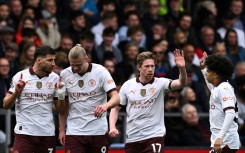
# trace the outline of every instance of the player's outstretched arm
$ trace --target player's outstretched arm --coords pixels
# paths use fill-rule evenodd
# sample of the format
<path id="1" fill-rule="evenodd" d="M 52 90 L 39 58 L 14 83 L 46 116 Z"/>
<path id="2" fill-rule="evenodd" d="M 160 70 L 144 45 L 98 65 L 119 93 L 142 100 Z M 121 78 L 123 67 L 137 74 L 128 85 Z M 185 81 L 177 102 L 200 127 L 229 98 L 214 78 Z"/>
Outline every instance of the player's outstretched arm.
<path id="1" fill-rule="evenodd" d="M 121 108 L 122 107 L 117 106 L 113 108 L 112 108 L 110 112 L 109 121 L 109 128 L 110 126 L 109 132 L 109 136 L 113 137 L 117 137 L 115 136 L 119 135 L 119 133 L 117 129 L 116 128 L 116 124 L 118 117 L 119 112 Z"/>
<path id="2" fill-rule="evenodd" d="M 185 52 L 178 50 L 180 49 L 175 49 L 174 53 L 174 57 L 176 65 L 179 69 L 180 74 L 179 75 L 179 79 L 173 80 L 171 84 L 171 90 L 176 90 L 180 89 L 185 86 L 187 85 L 187 75 L 185 66 L 184 53 Z"/>
<path id="3" fill-rule="evenodd" d="M 24 82 L 23 79 L 23 75 L 21 72 L 20 77 L 18 81 L 15 86 L 15 92 L 13 93 L 7 93 L 4 99 L 3 100 L 3 105 L 4 109 L 8 109 L 11 108 L 11 107 L 15 102 L 18 97 L 23 90 L 26 84 L 25 80 Z"/>

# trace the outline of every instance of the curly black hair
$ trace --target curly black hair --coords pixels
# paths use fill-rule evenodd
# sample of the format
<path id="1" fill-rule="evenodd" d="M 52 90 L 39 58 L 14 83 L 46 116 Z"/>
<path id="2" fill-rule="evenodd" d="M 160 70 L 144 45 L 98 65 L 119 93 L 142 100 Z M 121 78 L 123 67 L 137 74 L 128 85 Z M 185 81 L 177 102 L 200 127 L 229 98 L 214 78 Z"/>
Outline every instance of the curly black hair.
<path id="1" fill-rule="evenodd" d="M 234 71 L 234 67 L 231 61 L 227 58 L 222 56 L 214 55 L 209 55 L 208 58 L 207 58 L 205 63 L 207 67 L 208 70 L 209 68 L 209 70 L 214 72 L 218 74 L 222 81 L 225 81 L 230 79 Z"/>

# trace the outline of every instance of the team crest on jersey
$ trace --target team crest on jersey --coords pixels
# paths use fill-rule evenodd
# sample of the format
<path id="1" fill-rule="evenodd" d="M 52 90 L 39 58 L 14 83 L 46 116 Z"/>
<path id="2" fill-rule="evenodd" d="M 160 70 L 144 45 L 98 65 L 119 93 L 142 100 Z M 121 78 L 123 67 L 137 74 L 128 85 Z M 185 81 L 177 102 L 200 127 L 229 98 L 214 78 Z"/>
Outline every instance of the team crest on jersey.
<path id="1" fill-rule="evenodd" d="M 150 88 L 149 91 L 152 95 L 156 93 L 156 89 L 154 88 Z"/>
<path id="2" fill-rule="evenodd" d="M 146 94 L 146 89 L 141 89 L 140 94 L 143 96 L 147 95 Z"/>
<path id="3" fill-rule="evenodd" d="M 83 87 L 84 83 L 84 81 L 82 80 L 78 80 L 78 85 L 81 89 Z"/>
<path id="4" fill-rule="evenodd" d="M 94 79 L 90 79 L 89 82 L 88 82 L 91 87 L 94 87 L 96 85 L 96 81 Z"/>
<path id="5" fill-rule="evenodd" d="M 52 88 L 52 83 L 51 82 L 47 82 L 45 85 L 48 89 Z"/>
<path id="6" fill-rule="evenodd" d="M 42 88 L 42 82 L 37 82 L 36 85 L 37 88 L 40 89 Z"/>

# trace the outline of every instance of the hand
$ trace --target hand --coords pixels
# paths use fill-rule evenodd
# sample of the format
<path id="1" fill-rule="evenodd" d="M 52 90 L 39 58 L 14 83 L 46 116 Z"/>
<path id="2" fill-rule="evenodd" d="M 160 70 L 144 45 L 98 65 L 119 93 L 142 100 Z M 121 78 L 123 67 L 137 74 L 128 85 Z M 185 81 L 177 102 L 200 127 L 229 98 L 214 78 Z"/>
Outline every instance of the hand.
<path id="1" fill-rule="evenodd" d="M 60 80 L 62 80 L 61 77 L 62 76 L 60 76 L 58 81 L 56 85 L 56 89 L 61 89 L 64 85 L 64 83 Z"/>
<path id="2" fill-rule="evenodd" d="M 60 130 L 59 133 L 59 137 L 60 145 L 61 143 L 64 147 L 65 145 L 65 135 L 66 135 L 64 130 Z"/>
<path id="3" fill-rule="evenodd" d="M 20 77 L 20 78 L 16 85 L 15 92 L 15 93 L 19 93 L 18 94 L 22 92 L 26 84 L 25 80 L 24 82 L 23 79 L 23 75 L 21 72 Z"/>
<path id="4" fill-rule="evenodd" d="M 115 137 L 119 135 L 119 131 L 115 128 L 111 129 L 110 128 L 109 135 L 111 137 Z"/>
<path id="5" fill-rule="evenodd" d="M 106 112 L 108 108 L 108 106 L 106 102 L 105 104 L 97 106 L 93 111 L 94 116 L 98 118 L 102 116 L 104 112 Z"/>
<path id="6" fill-rule="evenodd" d="M 214 144 L 214 148 L 213 148 L 215 153 L 221 153 L 222 151 L 221 144 L 222 146 L 223 140 L 222 138 L 217 138 Z"/>
<path id="7" fill-rule="evenodd" d="M 179 50 L 180 49 L 175 49 L 174 54 L 174 58 L 176 65 L 179 69 L 181 68 L 185 68 L 185 65 L 184 52 Z"/>
<path id="8" fill-rule="evenodd" d="M 203 69 L 206 67 L 205 63 L 208 56 L 206 52 L 204 52 L 203 55 L 202 59 L 200 61 L 200 68 Z"/>
<path id="9" fill-rule="evenodd" d="M 56 85 L 56 89 L 57 95 L 59 100 L 64 100 L 65 98 L 66 89 L 64 84 L 61 80 L 61 77 L 60 77 Z"/>

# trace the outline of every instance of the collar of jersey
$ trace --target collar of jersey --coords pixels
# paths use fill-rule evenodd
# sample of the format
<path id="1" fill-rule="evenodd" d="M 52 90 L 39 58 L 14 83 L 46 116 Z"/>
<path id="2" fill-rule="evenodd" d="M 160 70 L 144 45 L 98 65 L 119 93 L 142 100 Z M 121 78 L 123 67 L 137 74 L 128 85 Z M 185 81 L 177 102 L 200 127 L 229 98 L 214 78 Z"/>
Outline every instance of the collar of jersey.
<path id="1" fill-rule="evenodd" d="M 140 83 L 144 86 L 148 84 L 152 84 L 154 82 L 155 78 L 153 77 L 149 82 L 145 83 L 140 82 L 139 78 L 141 76 L 136 77 L 136 82 L 139 83 Z"/>
<path id="2" fill-rule="evenodd" d="M 81 77 L 88 72 L 91 72 L 92 68 L 92 64 L 90 62 L 87 70 L 85 73 L 77 74 L 80 75 Z M 72 72 L 75 73 L 73 70 L 72 68 Z"/>
<path id="3" fill-rule="evenodd" d="M 48 72 L 45 76 L 41 77 L 34 72 L 33 67 L 31 67 L 30 66 L 29 71 L 31 75 L 35 75 L 40 79 L 46 76 L 47 78 L 49 76 Z"/>

